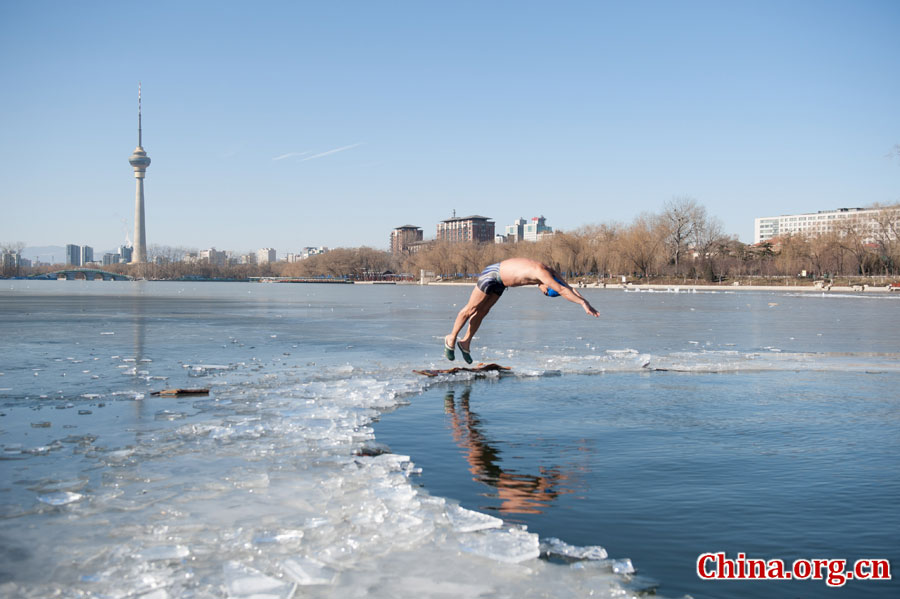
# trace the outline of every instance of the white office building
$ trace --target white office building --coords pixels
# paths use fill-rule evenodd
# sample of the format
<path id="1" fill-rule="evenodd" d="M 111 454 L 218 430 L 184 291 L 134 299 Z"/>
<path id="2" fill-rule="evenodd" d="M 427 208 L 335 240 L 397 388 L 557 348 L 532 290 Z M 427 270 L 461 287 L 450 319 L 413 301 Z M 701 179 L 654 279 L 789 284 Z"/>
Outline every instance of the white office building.
<path id="1" fill-rule="evenodd" d="M 533 217 L 530 221 L 521 217 L 515 220 L 512 225 L 505 226 L 505 234 L 496 236 L 495 242 L 500 243 L 512 243 L 524 241 L 535 242 L 547 235 L 552 235 L 553 229 L 546 225 L 546 219 L 543 215 L 538 217 Z"/>
<path id="2" fill-rule="evenodd" d="M 257 264 L 263 264 L 274 263 L 276 260 L 276 250 L 271 248 L 262 248 L 257 251 Z"/>
<path id="3" fill-rule="evenodd" d="M 226 265 L 227 255 L 225 251 L 217 251 L 214 247 L 207 250 L 202 250 L 199 254 L 199 262 L 222 267 Z"/>
<path id="4" fill-rule="evenodd" d="M 546 225 L 546 220 L 544 216 L 533 217 L 530 222 L 525 223 L 523 237 L 525 241 L 535 242 L 547 235 L 551 235 L 553 233 L 553 229 Z"/>
<path id="5" fill-rule="evenodd" d="M 881 216 L 884 210 L 900 211 L 897 207 L 872 209 L 854 208 L 842 208 L 834 210 L 809 213 L 756 218 L 754 228 L 754 243 L 758 244 L 780 236 L 801 234 L 811 236 L 841 231 L 851 226 L 859 230 L 869 231 L 873 236 L 878 227 L 876 219 Z M 872 241 L 869 237 L 865 241 Z"/>
<path id="6" fill-rule="evenodd" d="M 524 228 L 527 221 L 521 217 L 516 219 L 512 225 L 508 225 L 505 227 L 504 240 L 502 241 L 513 243 L 524 240 Z"/>

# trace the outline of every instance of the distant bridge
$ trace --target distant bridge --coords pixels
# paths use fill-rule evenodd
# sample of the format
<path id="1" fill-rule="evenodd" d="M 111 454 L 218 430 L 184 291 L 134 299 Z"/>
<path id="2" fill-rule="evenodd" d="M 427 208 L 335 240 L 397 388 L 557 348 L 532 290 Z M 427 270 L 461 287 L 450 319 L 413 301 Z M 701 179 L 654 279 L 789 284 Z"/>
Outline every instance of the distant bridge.
<path id="1" fill-rule="evenodd" d="M 28 279 L 51 280 L 101 280 L 108 281 L 112 280 L 119 281 L 131 281 L 135 279 L 128 275 L 110 272 L 98 269 L 84 268 L 76 268 L 72 269 L 66 269 L 39 275 L 33 275 Z"/>

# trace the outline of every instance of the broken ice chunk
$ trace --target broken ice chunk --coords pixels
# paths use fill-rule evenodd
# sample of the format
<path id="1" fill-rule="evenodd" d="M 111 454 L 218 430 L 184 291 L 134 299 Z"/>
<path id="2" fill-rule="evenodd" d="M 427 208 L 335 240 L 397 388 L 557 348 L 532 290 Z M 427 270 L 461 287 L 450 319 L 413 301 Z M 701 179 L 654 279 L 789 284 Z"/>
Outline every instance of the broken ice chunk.
<path id="1" fill-rule="evenodd" d="M 145 548 L 137 555 L 138 559 L 148 561 L 171 560 L 181 559 L 190 555 L 189 548 L 179 545 L 173 546 L 161 546 Z"/>
<path id="2" fill-rule="evenodd" d="M 203 364 L 190 366 L 189 376 L 204 376 L 211 373 L 234 370 L 235 366 L 231 365 Z"/>
<path id="3" fill-rule="evenodd" d="M 223 567 L 228 597 L 241 598 L 259 598 L 274 599 L 291 597 L 294 591 L 294 584 L 282 581 L 266 575 L 259 571 L 234 561 L 226 563 Z"/>
<path id="4" fill-rule="evenodd" d="M 559 539 L 550 537 L 542 541 L 540 547 L 542 552 L 548 555 L 554 555 L 567 558 L 579 560 L 602 560 L 608 557 L 607 551 L 602 546 L 586 546 L 582 547 L 571 545 Z"/>
<path id="5" fill-rule="evenodd" d="M 624 559 L 612 560 L 611 566 L 614 573 L 621 574 L 631 574 L 635 572 L 634 568 L 630 559 L 625 557 Z"/>
<path id="6" fill-rule="evenodd" d="M 258 534 L 253 538 L 253 542 L 257 544 L 282 543 L 286 543 L 294 541 L 298 541 L 302 539 L 304 535 L 304 531 L 297 529 L 290 529 L 276 532 L 268 531 L 262 532 Z"/>
<path id="7" fill-rule="evenodd" d="M 82 489 L 90 481 L 86 478 L 78 478 L 74 479 L 49 481 L 40 485 L 40 491 L 46 493 L 62 491 L 77 491 Z"/>
<path id="8" fill-rule="evenodd" d="M 538 535 L 518 529 L 510 529 L 506 531 L 487 531 L 474 533 L 464 538 L 461 542 L 461 550 L 506 563 L 516 563 L 530 559 L 537 558 L 540 554 Z"/>
<path id="9" fill-rule="evenodd" d="M 303 585 L 323 585 L 333 583 L 337 575 L 336 571 L 315 559 L 307 557 L 301 557 L 296 559 L 287 559 L 282 563 L 282 567 L 286 575 L 298 584 Z"/>
<path id="10" fill-rule="evenodd" d="M 268 474 L 263 472 L 240 480 L 234 480 L 233 483 L 237 488 L 253 489 L 254 488 L 268 488 L 270 481 Z"/>
<path id="11" fill-rule="evenodd" d="M 78 493 L 61 491 L 38 496 L 36 500 L 49 505 L 58 506 L 76 502 L 82 499 L 83 495 Z"/>
<path id="12" fill-rule="evenodd" d="M 473 532 L 488 529 L 502 527 L 503 523 L 501 519 L 474 511 L 463 508 L 458 505 L 450 505 L 445 512 L 451 525 L 456 532 Z"/>

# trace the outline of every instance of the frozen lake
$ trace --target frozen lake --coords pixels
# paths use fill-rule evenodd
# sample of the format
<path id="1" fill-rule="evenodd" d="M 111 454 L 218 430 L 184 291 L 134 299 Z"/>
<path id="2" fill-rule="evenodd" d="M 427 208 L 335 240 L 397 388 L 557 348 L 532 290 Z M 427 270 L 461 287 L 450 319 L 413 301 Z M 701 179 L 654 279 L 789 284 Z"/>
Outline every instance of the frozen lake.
<path id="1" fill-rule="evenodd" d="M 452 287 L 4 281 L 0 294 L 0 473 L 0 591 L 4 596 L 187 597 L 439 597 L 618 596 L 658 585 L 663 595 L 727 596 L 730 583 L 704 581 L 697 592 L 687 586 L 698 551 L 763 552 L 765 557 L 897 558 L 898 439 L 900 298 L 749 293 L 632 293 L 586 289 L 602 319 L 588 319 L 578 307 L 530 289 L 508 290 L 473 343 L 475 359 L 514 366 L 513 377 L 430 379 L 413 374 L 412 368 L 443 367 L 441 340 L 471 288 Z M 883 596 L 893 582 L 855 582 L 832 592 L 822 580 L 798 583 L 810 595 Z M 479 437 L 503 458 L 483 460 L 487 480 L 476 480 L 460 451 L 471 452 Z M 812 539 L 790 539 L 777 516 L 803 513 Z M 210 387 L 210 396 L 169 398 L 150 395 L 164 387 Z M 690 526 L 697 513 L 708 513 L 716 535 L 704 536 Z M 377 430 L 394 420 L 399 425 L 389 434 L 394 453 L 384 453 Z M 837 495 L 814 528 L 811 513 Z M 762 597 L 783 583 L 754 582 Z M 450 466 L 453 451 L 458 472 L 440 472 L 441 462 Z M 446 418 L 457 422 L 461 442 Z"/>

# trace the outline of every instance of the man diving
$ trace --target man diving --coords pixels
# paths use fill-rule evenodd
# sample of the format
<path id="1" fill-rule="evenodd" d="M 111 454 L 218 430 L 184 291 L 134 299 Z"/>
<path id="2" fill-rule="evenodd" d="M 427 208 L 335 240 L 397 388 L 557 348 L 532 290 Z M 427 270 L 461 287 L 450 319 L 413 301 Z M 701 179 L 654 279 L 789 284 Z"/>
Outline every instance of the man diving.
<path id="1" fill-rule="evenodd" d="M 451 332 L 444 340 L 444 355 L 449 360 L 455 360 L 455 347 L 459 348 L 463 358 L 468 364 L 473 362 L 470 352 L 471 341 L 482 321 L 507 287 L 537 285 L 544 294 L 550 297 L 560 296 L 583 307 L 588 315 L 599 317 L 598 313 L 583 296 L 565 282 L 559 273 L 540 262 L 525 258 L 511 258 L 485 268 L 479 277 L 466 306 L 458 313 Z M 457 343 L 457 338 L 467 321 L 468 328 L 464 336 Z"/>

